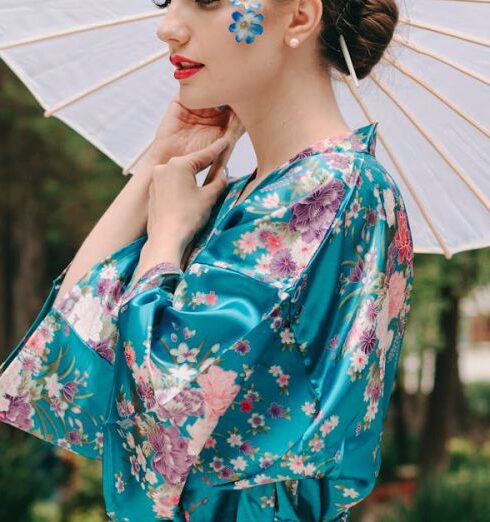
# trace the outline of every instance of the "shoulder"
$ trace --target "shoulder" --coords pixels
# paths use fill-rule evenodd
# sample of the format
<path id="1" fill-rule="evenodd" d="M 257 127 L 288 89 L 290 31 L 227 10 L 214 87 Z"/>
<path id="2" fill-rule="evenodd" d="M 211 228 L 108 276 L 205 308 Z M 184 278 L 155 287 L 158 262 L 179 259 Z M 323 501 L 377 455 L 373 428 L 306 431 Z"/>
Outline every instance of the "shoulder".
<path id="1" fill-rule="evenodd" d="M 285 214 L 285 218 L 291 220 L 299 209 L 307 209 L 310 217 L 315 214 L 322 214 L 322 219 L 338 229 L 339 220 L 344 221 L 349 215 L 369 220 L 386 220 L 391 228 L 397 225 L 395 214 L 401 214 L 406 218 L 406 208 L 399 186 L 385 167 L 374 155 L 363 152 L 351 151 L 347 152 L 327 152 L 315 155 L 297 164 L 297 172 L 289 182 L 290 197 L 285 198 L 289 212 Z M 328 234 L 327 226 L 324 228 L 321 240 Z M 315 224 L 310 222 L 310 226 Z"/>
<path id="2" fill-rule="evenodd" d="M 397 228 L 401 226 L 406 226 L 411 237 L 411 235 L 407 212 L 404 199 L 399 186 L 391 174 L 378 159 L 374 156 L 367 154 L 359 174 L 359 195 L 363 198 L 364 202 L 376 211 L 379 219 L 386 220 L 388 227 Z"/>
<path id="3" fill-rule="evenodd" d="M 394 208 L 401 210 L 405 213 L 406 209 L 404 200 L 399 186 L 390 173 L 376 157 L 371 155 L 366 155 L 360 173 L 359 180 L 360 190 L 365 198 L 370 198 L 375 202 L 379 202 L 384 208 Z"/>

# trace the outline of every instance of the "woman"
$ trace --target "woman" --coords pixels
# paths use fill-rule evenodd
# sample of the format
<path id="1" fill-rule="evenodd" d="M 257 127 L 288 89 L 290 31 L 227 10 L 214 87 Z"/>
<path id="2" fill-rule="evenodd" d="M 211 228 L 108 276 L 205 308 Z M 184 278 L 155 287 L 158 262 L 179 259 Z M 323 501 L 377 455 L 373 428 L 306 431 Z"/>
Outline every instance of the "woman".
<path id="1" fill-rule="evenodd" d="M 133 176 L 85 240 L 72 262 L 56 279 L 39 315 L 3 365 L 0 380 L 0 419 L 53 444 L 103 462 L 103 485 L 108 517 L 118 521 L 181 520 L 202 521 L 319 521 L 348 520 L 352 507 L 370 494 L 379 471 L 383 427 L 409 311 L 413 276 L 411 232 L 398 186 L 375 157 L 377 121 L 350 131 L 339 112 L 330 83 L 331 67 L 349 72 L 339 47 L 339 33 L 344 34 L 358 78 L 363 78 L 379 60 L 392 35 L 399 14 L 392 0 L 347 1 L 321 0 L 265 0 L 262 5 L 218 0 L 173 0 L 157 32 L 172 52 L 205 65 L 180 81 L 180 93 L 172 100 L 141 169 Z M 245 127 L 258 157 L 254 174 L 225 184 L 222 165 Z M 215 161 L 205 184 L 198 188 L 194 175 Z M 224 111 L 201 108 L 227 104 Z"/>

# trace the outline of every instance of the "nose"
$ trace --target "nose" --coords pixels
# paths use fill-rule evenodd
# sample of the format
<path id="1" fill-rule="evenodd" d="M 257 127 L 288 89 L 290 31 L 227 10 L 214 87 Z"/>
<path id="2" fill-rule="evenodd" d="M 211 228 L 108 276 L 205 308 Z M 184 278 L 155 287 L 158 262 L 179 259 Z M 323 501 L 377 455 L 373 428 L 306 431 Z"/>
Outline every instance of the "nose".
<path id="1" fill-rule="evenodd" d="M 178 14 L 177 5 L 171 5 L 178 2 L 172 2 L 172 4 L 163 11 L 165 12 L 157 30 L 157 35 L 159 39 L 168 44 L 168 46 L 178 48 L 183 46 L 189 37 L 189 32 L 182 20 L 182 16 Z"/>

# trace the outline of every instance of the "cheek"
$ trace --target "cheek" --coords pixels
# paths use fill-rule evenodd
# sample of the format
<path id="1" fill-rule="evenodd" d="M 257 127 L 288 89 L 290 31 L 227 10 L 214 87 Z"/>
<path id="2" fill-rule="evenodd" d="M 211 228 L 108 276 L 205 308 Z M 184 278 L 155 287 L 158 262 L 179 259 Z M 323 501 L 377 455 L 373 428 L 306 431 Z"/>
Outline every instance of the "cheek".
<path id="1" fill-rule="evenodd" d="M 269 84 L 271 80 L 278 72 L 278 60 L 274 50 L 277 43 L 272 36 L 273 27 L 269 26 L 269 34 L 266 33 L 266 27 L 264 18 L 264 33 L 255 37 L 254 43 L 248 44 L 244 41 L 236 42 L 234 33 L 227 28 L 233 23 L 232 14 L 239 7 L 232 6 L 229 0 L 221 0 L 229 5 L 222 12 L 216 13 L 216 17 L 206 26 L 205 50 L 201 55 L 207 57 L 213 81 L 220 85 L 234 89 L 235 85 L 243 91 L 248 88 L 255 89 L 259 86 Z M 265 16 L 271 16 L 270 9 L 268 15 L 264 9 L 257 12 L 263 12 Z"/>
<path id="2" fill-rule="evenodd" d="M 201 36 L 200 41 L 204 43 L 205 50 L 204 55 L 211 57 L 213 64 L 219 64 L 222 59 L 228 61 L 228 57 L 236 51 L 233 33 L 229 31 L 228 27 L 233 21 L 231 17 L 233 10 L 226 8 L 214 14 L 212 18 L 205 25 L 204 32 Z M 228 4 L 229 0 L 221 0 Z"/>

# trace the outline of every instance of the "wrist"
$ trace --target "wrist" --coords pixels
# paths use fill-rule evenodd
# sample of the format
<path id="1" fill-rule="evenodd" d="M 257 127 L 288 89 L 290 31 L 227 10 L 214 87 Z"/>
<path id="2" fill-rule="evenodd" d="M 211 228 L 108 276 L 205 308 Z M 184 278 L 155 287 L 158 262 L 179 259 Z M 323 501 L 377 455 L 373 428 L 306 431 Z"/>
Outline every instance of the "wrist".
<path id="1" fill-rule="evenodd" d="M 132 298 L 135 294 L 153 287 L 162 285 L 164 281 L 168 290 L 173 284 L 172 292 L 174 291 L 176 282 L 183 276 L 180 266 L 182 256 L 181 249 L 179 245 L 166 244 L 164 249 L 159 245 L 152 244 L 147 241 L 141 250 L 139 261 L 135 271 L 132 277 L 132 281 L 126 290 L 122 299 L 122 303 L 125 303 Z M 174 276 L 169 279 L 170 274 Z"/>
<path id="2" fill-rule="evenodd" d="M 188 243 L 192 241 L 193 237 L 193 234 L 189 235 L 189 230 L 178 223 L 170 216 L 166 216 L 152 227 L 147 233 L 148 238 L 145 245 L 149 251 L 156 251 L 163 250 L 164 253 L 168 250 L 184 252 Z"/>
<path id="3" fill-rule="evenodd" d="M 163 164 L 167 163 L 173 156 L 170 150 L 161 147 L 157 148 L 150 147 L 147 153 L 146 159 L 152 167 L 156 165 Z"/>
<path id="4" fill-rule="evenodd" d="M 161 238 L 158 243 L 149 237 L 147 241 L 142 248 L 141 253 L 140 262 L 147 269 L 151 268 L 151 267 L 163 262 L 173 263 L 177 266 L 180 266 L 185 248 L 184 242 L 176 239 L 169 239 L 168 234 L 162 242 Z"/>
<path id="5" fill-rule="evenodd" d="M 135 177 L 140 180 L 147 182 L 151 180 L 152 173 L 154 167 L 161 164 L 165 164 L 171 159 L 172 155 L 161 151 L 154 151 L 150 148 L 149 150 L 142 160 L 140 165 L 137 170 Z"/>

